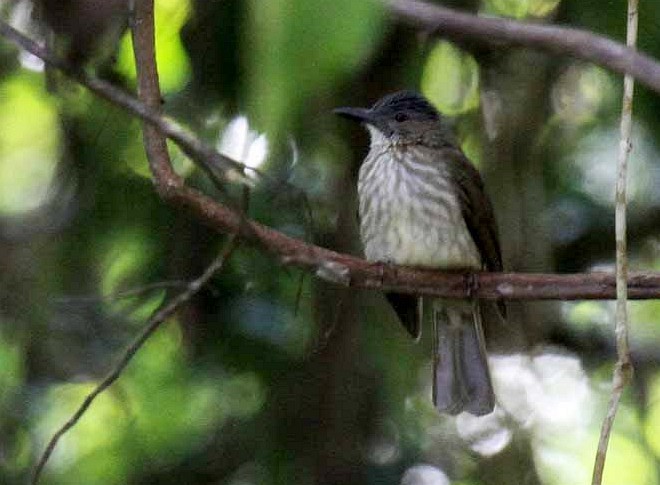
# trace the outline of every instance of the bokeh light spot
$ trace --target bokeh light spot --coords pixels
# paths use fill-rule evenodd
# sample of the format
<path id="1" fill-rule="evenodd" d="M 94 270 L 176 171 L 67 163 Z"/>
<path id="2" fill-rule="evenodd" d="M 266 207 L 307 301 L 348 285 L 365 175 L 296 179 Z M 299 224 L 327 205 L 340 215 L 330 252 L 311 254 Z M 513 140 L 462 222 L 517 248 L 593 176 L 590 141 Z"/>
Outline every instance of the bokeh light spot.
<path id="1" fill-rule="evenodd" d="M 43 89 L 43 82 L 29 73 L 21 73 L 11 77 L 0 84 L 0 159 L 0 214 L 15 215 L 35 210 L 49 201 L 51 194 L 51 188 L 55 179 L 60 148 L 60 132 L 56 106 Z"/>
<path id="2" fill-rule="evenodd" d="M 449 115 L 457 115 L 475 109 L 479 104 L 479 72 L 477 63 L 472 56 L 456 47 L 451 42 L 439 41 L 430 53 L 425 64 L 422 76 L 421 85 L 422 93 L 443 113 Z"/>

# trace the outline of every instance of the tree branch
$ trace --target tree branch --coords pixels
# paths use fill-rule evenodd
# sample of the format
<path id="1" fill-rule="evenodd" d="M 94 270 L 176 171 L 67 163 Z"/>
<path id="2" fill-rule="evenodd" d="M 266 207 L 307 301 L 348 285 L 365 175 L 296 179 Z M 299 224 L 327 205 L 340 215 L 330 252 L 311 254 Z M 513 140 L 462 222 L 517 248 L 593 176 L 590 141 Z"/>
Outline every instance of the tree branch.
<path id="1" fill-rule="evenodd" d="M 476 289 L 472 286 L 465 274 L 458 272 L 443 272 L 405 267 L 396 267 L 384 273 L 381 265 L 304 242 L 244 217 L 240 212 L 218 202 L 185 184 L 183 180 L 172 168 L 168 161 L 162 159 L 150 162 L 154 175 L 154 182 L 160 195 L 172 204 L 189 209 L 194 216 L 219 232 L 231 234 L 238 233 L 243 241 L 255 243 L 285 264 L 296 266 L 315 273 L 319 277 L 349 286 L 451 298 L 466 298 L 472 295 L 483 299 L 542 300 L 615 299 L 615 275 L 602 273 L 557 275 L 549 274 L 481 273 L 475 274 Z M 38 45 L 0 20 L 0 34 L 63 72 L 97 95 L 145 121 L 179 145 L 196 162 L 210 167 L 219 162 L 227 170 L 243 171 L 244 167 L 237 162 L 222 156 L 152 108 L 108 83 L 71 68 Z M 660 272 L 632 273 L 628 280 L 629 299 L 660 298 Z M 159 152 L 163 158 L 166 153 L 153 145 L 150 150 Z"/>
<path id="2" fill-rule="evenodd" d="M 163 116 L 159 98 L 157 104 L 148 105 L 113 85 L 100 79 L 94 77 L 58 58 L 44 46 L 38 44 L 12 27 L 5 20 L 0 20 L 0 34 L 20 48 L 43 60 L 46 64 L 59 70 L 85 87 L 100 98 L 104 99 L 147 122 L 165 136 L 173 141 L 204 170 L 213 177 L 218 177 L 233 182 L 239 180 L 249 184 L 253 183 L 244 176 L 245 172 L 257 172 L 257 171 L 222 154 L 204 144 L 201 140 L 173 121 Z M 157 180 L 166 180 L 168 184 L 156 184 L 162 196 L 167 196 L 167 192 L 175 187 L 183 185 L 183 180 L 170 168 L 161 165 L 155 168 L 164 172 L 158 172 Z"/>
<path id="3" fill-rule="evenodd" d="M 486 18 L 415 0 L 384 0 L 390 11 L 403 21 L 415 27 L 431 31 L 435 35 L 455 40 L 467 39 L 493 47 L 525 47 L 535 49 L 562 56 L 570 56 L 595 63 L 621 74 L 628 74 L 654 91 L 660 94 L 660 63 L 648 56 L 608 38 L 573 28 L 522 22 L 500 18 Z"/>
<path id="4" fill-rule="evenodd" d="M 31 483 L 35 485 L 39 482 L 45 466 L 59 441 L 69 430 L 73 428 L 98 396 L 115 382 L 121 375 L 128 364 L 153 333 L 183 305 L 189 301 L 224 265 L 236 246 L 237 238 L 234 234 L 229 239 L 217 257 L 198 278 L 188 283 L 187 288 L 176 296 L 168 303 L 153 314 L 142 331 L 122 354 L 119 360 L 108 374 L 87 396 L 69 420 L 56 431 L 49 441 L 36 466 Z"/>

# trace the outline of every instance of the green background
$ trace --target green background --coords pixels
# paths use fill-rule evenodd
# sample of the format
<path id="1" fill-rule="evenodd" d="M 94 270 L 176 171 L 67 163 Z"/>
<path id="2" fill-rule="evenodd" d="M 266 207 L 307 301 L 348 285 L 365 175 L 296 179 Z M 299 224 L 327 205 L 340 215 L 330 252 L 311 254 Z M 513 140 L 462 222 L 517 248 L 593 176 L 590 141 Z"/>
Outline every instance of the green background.
<path id="1" fill-rule="evenodd" d="M 150 339 L 115 385 L 105 392 L 59 445 L 45 470 L 45 484 L 398 484 L 441 484 L 440 471 L 454 484 L 588 484 L 601 420 L 605 412 L 614 360 L 613 302 L 510 303 L 508 325 L 488 328 L 500 411 L 486 424 L 439 415 L 430 403 L 430 341 L 411 342 L 378 292 L 345 290 L 286 267 L 256 249 L 242 244 L 220 275 Z M 588 63 L 521 50 L 506 51 L 439 41 L 396 22 L 377 0 L 156 0 L 157 48 L 165 111 L 214 146 L 234 116 L 246 115 L 252 131 L 268 136 L 268 155 L 261 167 L 271 178 L 301 188 L 313 209 L 311 221 L 298 196 L 282 184 L 257 183 L 250 202 L 250 216 L 283 232 L 338 251 L 360 254 L 355 217 L 355 177 L 369 140 L 363 131 L 331 114 L 337 106 L 367 106 L 386 93 L 404 88 L 418 89 L 455 120 L 463 149 L 481 170 L 496 209 L 507 271 L 574 272 L 614 268 L 614 189 L 622 79 Z M 49 91 L 40 66 L 3 40 L 0 44 L 0 483 L 25 483 L 47 440 L 109 369 L 152 312 L 177 290 L 152 290 L 131 298 L 117 298 L 116 292 L 156 282 L 190 280 L 201 274 L 225 241 L 186 212 L 160 201 L 149 178 L 138 121 L 58 75 Z M 612 437 L 604 484 L 652 485 L 660 482 L 660 302 L 646 301 L 629 303 L 635 380 L 625 392 Z M 660 97 L 637 86 L 629 186 L 629 241 L 631 270 L 660 270 Z M 625 35 L 626 2 L 586 0 L 455 0 L 447 5 L 485 14 L 583 27 L 622 41 Z M 102 37 L 87 53 L 87 69 L 132 91 L 135 84 L 130 38 Z M 639 48 L 660 59 L 660 2 L 641 2 Z M 189 184 L 222 201 L 225 196 L 173 146 L 174 163 Z M 35 24 L 22 20 L 26 2 L 2 3 L 2 14 L 36 37 Z M 64 57 L 78 39 L 72 33 L 55 46 Z M 413 470 L 428 481 L 415 481 Z"/>

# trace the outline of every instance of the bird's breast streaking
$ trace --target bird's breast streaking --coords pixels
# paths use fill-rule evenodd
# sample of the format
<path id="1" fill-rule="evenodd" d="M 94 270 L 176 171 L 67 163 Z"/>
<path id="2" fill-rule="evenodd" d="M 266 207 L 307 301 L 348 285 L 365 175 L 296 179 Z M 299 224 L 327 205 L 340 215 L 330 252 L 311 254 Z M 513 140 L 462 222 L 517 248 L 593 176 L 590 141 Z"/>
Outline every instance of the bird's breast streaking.
<path id="1" fill-rule="evenodd" d="M 407 265 L 446 268 L 471 268 L 480 269 L 482 265 L 480 254 L 467 227 L 449 177 L 448 162 L 439 157 L 437 150 L 430 158 L 425 147 L 412 145 L 399 147 L 373 144 L 360 170 L 358 182 L 360 230 L 367 260 Z"/>

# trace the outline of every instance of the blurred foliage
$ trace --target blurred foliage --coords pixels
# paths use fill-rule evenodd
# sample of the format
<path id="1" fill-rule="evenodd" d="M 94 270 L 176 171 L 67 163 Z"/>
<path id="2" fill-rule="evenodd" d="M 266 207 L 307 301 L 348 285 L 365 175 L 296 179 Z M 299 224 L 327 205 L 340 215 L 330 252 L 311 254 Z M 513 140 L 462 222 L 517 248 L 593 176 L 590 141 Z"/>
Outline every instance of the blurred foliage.
<path id="1" fill-rule="evenodd" d="M 503 16 L 507 16 L 521 19 L 529 17 L 545 17 L 552 13 L 560 3 L 560 0 L 484 0 L 484 10 L 489 13 Z"/>
<path id="2" fill-rule="evenodd" d="M 36 209 L 47 201 L 50 188 L 54 182 L 60 149 L 60 142 L 57 108 L 53 100 L 48 98 L 44 90 L 41 77 L 32 74 L 18 72 L 5 79 L 0 86 L 0 122 L 3 126 L 12 128 L 0 131 L 0 183 L 3 188 L 0 197 L 0 213 L 7 215 L 21 214 Z M 35 139 L 34 133 L 45 134 Z M 18 118 L 17 113 L 22 113 Z"/>
<path id="3" fill-rule="evenodd" d="M 156 61 L 158 66 L 160 86 L 163 93 L 167 94 L 182 89 L 188 80 L 190 73 L 189 59 L 184 49 L 180 35 L 180 31 L 189 19 L 190 11 L 190 2 L 186 0 L 161 0 L 155 3 L 155 35 L 158 48 Z M 135 64 L 130 33 L 125 33 L 118 50 L 116 68 L 119 73 L 131 79 L 135 79 Z"/>
<path id="4" fill-rule="evenodd" d="M 421 81 L 421 92 L 448 116 L 455 116 L 476 109 L 479 105 L 478 65 L 472 56 L 462 51 L 449 42 L 439 41 L 429 53 Z"/>
<path id="5" fill-rule="evenodd" d="M 332 2 L 321 0 L 274 0 L 267 2 L 253 0 L 247 2 L 249 20 L 242 39 L 242 52 L 246 60 L 246 70 L 247 110 L 259 128 L 276 137 L 285 137 L 292 124 L 292 113 L 299 112 L 305 103 L 327 91 L 368 57 L 375 47 L 382 31 L 384 14 L 382 5 L 375 0 L 336 0 Z"/>
<path id="6" fill-rule="evenodd" d="M 241 245 L 220 275 L 150 339 L 116 384 L 106 391 L 56 449 L 46 470 L 45 484 L 308 484 L 568 484 L 589 482 L 601 418 L 605 413 L 613 361 L 613 302 L 559 302 L 541 334 L 512 303 L 511 322 L 522 320 L 526 341 L 539 346 L 509 349 L 491 360 L 499 407 L 486 419 L 439 416 L 430 402 L 430 331 L 417 344 L 409 340 L 377 293 L 340 290 L 282 265 L 257 249 Z M 565 58 L 505 70 L 508 52 L 476 50 L 434 39 L 396 24 L 378 0 L 156 0 L 156 39 L 165 110 L 209 143 L 267 172 L 271 182 L 260 181 L 250 197 L 249 214 L 256 219 L 286 233 L 337 250 L 359 253 L 355 220 L 355 175 L 367 143 L 366 135 L 332 116 L 333 106 L 369 104 L 386 92 L 407 87 L 422 91 L 454 122 L 464 150 L 486 175 L 488 191 L 500 192 L 493 180 L 504 180 L 522 194 L 543 200 L 541 214 L 514 200 L 496 208 L 501 228 L 520 228 L 520 220 L 539 220 L 547 229 L 549 258 L 558 272 L 613 268 L 613 194 L 621 79 L 597 67 Z M 197 277 L 220 249 L 224 238 L 157 198 L 151 183 L 137 120 L 61 78 L 50 93 L 39 62 L 1 42 L 0 55 L 0 484 L 25 483 L 47 440 L 105 374 L 154 310 L 178 291 L 175 284 Z M 660 446 L 660 303 L 646 301 L 630 303 L 636 377 L 616 420 L 604 484 L 658 485 Z M 634 150 L 630 166 L 629 244 L 632 270 L 660 269 L 660 106 L 657 95 L 637 89 Z M 585 0 L 456 0 L 447 5 L 488 14 L 573 25 L 623 39 L 626 2 Z M 135 87 L 130 35 L 124 34 L 116 45 L 104 39 L 110 56 L 87 67 L 128 90 Z M 190 184 L 221 200 L 240 200 L 236 186 L 221 193 L 174 145 L 169 146 L 176 168 Z M 640 46 L 660 58 L 660 2 L 641 2 Z M 42 31 L 30 18 L 30 1 L 0 1 L 2 15 L 36 38 Z M 492 143 L 527 171 L 495 166 L 487 146 Z M 529 92 L 539 105 L 515 105 L 504 90 Z M 497 145 L 507 119 L 518 120 L 509 145 Z M 525 234 L 520 250 L 539 245 L 540 234 Z M 493 331 L 510 342 L 513 324 Z M 118 291 L 142 287 L 137 295 L 119 298 Z M 293 184 L 307 195 L 304 203 L 285 183 Z M 548 73 L 529 82 L 529 70 Z M 145 285 L 159 282 L 171 285 L 149 289 Z"/>

